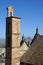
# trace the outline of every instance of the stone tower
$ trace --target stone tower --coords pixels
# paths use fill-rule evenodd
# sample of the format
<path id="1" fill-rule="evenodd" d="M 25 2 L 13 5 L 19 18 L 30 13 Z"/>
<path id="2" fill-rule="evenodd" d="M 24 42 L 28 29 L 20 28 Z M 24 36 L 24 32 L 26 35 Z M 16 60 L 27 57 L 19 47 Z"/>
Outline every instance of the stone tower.
<path id="1" fill-rule="evenodd" d="M 20 18 L 18 17 L 13 16 L 14 12 L 14 10 L 10 5 L 7 9 L 7 13 L 6 24 L 6 52 L 5 65 L 19 65 L 20 61 Z"/>

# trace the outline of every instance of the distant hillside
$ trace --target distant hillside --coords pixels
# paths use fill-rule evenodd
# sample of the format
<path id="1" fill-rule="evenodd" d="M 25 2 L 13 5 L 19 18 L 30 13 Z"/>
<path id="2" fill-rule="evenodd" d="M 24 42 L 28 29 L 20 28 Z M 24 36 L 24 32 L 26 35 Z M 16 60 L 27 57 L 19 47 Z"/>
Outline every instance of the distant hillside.
<path id="1" fill-rule="evenodd" d="M 0 38 L 0 47 L 5 47 L 5 39 Z"/>

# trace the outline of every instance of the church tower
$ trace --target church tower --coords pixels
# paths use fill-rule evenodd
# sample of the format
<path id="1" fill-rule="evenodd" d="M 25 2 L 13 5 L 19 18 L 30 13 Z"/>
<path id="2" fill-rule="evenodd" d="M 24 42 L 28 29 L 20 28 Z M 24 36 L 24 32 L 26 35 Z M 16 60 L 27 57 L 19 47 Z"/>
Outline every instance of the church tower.
<path id="1" fill-rule="evenodd" d="M 5 65 L 19 65 L 20 63 L 20 18 L 18 17 L 16 17 L 12 14 L 14 14 L 14 10 L 10 5 L 7 9 L 7 13 L 6 24 L 6 52 Z"/>

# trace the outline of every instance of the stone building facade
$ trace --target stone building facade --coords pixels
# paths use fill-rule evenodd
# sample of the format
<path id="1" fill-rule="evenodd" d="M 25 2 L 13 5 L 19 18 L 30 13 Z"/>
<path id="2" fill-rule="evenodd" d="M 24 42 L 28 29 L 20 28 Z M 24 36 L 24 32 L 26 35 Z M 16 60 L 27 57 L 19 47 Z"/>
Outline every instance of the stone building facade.
<path id="1" fill-rule="evenodd" d="M 10 5 L 7 9 L 7 13 L 6 24 L 6 52 L 5 65 L 19 65 L 20 63 L 20 18 L 13 15 L 14 14 L 14 10 Z"/>
<path id="2" fill-rule="evenodd" d="M 40 35 L 38 32 L 38 28 L 36 28 L 36 32 L 31 42 L 31 46 L 30 47 L 25 53 L 26 54 L 22 54 L 24 55 L 20 58 L 20 62 L 22 62 L 19 64 L 24 65 L 43 65 L 43 35 Z"/>
<path id="3" fill-rule="evenodd" d="M 23 35 L 21 40 L 20 43 L 20 59 L 24 53 L 29 49 L 29 40 L 27 40 L 27 37 L 26 39 L 24 35 Z"/>
<path id="4" fill-rule="evenodd" d="M 34 38 L 32 40 L 29 46 L 29 42 L 26 42 L 26 40 L 24 39 L 24 37 L 22 37 L 22 40 L 20 41 L 20 18 L 13 15 L 14 14 L 14 9 L 10 6 L 7 8 L 7 17 L 6 17 L 6 57 L 5 57 L 5 65 L 20 65 L 21 64 L 21 65 L 43 65 L 43 50 L 42 49 L 43 49 L 43 35 L 41 35 L 38 33 L 38 28 L 36 28 L 36 32 Z M 31 46 L 30 45 L 31 45 Z M 30 46 L 30 47 L 29 47 Z M 40 51 L 40 52 L 39 51 Z"/>

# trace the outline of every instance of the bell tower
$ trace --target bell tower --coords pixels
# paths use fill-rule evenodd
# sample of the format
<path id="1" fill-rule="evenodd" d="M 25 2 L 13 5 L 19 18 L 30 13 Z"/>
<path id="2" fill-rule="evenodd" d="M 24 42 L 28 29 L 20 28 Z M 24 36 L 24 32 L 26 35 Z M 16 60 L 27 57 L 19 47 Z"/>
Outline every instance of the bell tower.
<path id="1" fill-rule="evenodd" d="M 7 13 L 6 22 L 6 52 L 5 65 L 19 65 L 20 63 L 20 18 L 13 15 L 14 14 L 14 10 L 10 5 L 7 9 Z"/>

